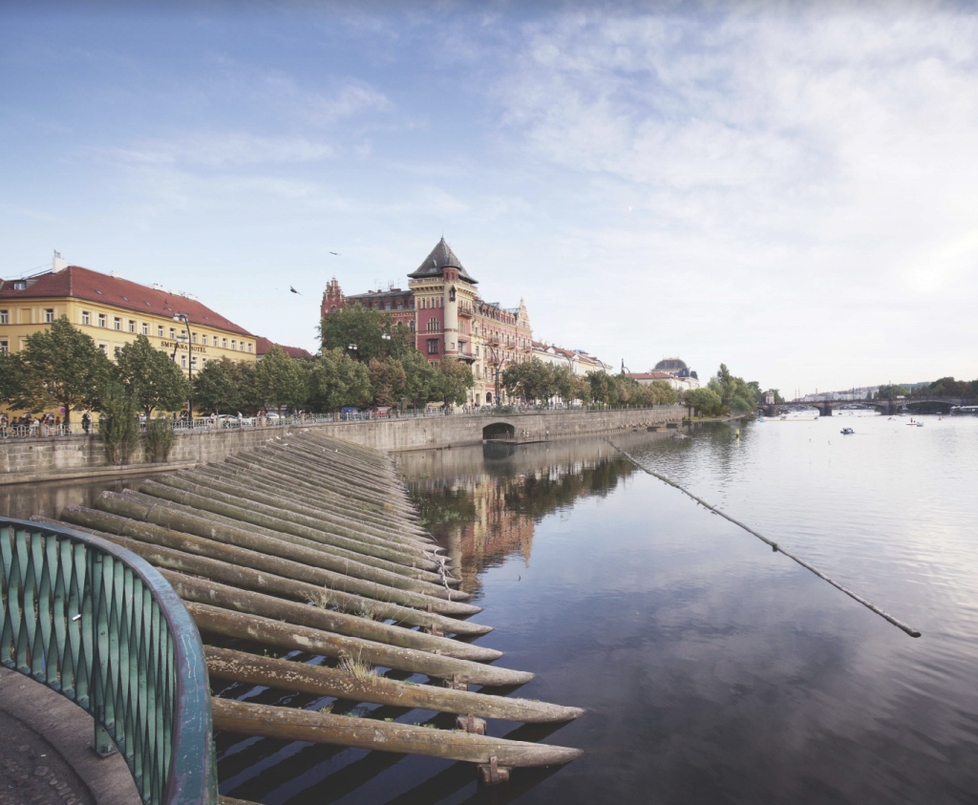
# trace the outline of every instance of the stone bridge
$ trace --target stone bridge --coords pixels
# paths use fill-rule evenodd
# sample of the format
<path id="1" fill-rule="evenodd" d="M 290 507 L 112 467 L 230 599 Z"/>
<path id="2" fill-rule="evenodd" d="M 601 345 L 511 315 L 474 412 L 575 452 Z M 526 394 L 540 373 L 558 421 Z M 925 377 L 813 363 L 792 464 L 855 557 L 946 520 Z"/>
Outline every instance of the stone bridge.
<path id="1" fill-rule="evenodd" d="M 964 405 L 974 405 L 976 401 L 971 398 L 926 396 L 901 399 L 868 399 L 825 401 L 806 403 L 795 403 L 763 404 L 757 407 L 763 410 L 766 416 L 774 417 L 780 409 L 800 405 L 807 405 L 819 409 L 821 416 L 832 416 L 833 410 L 844 406 L 859 405 L 876 408 L 882 415 L 892 415 L 905 408 L 910 411 L 926 407 L 937 410 L 942 413 L 949 413 L 952 407 Z"/>

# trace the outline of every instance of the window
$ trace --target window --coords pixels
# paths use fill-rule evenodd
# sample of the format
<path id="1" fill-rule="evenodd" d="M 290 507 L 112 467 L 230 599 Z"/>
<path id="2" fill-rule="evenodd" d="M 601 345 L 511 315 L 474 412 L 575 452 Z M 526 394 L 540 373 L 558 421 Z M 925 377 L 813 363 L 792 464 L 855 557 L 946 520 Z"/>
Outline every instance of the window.
<path id="1" fill-rule="evenodd" d="M 122 330 L 122 319 L 119 317 L 114 317 L 114 328 L 117 332 Z"/>
<path id="2" fill-rule="evenodd" d="M 105 314 L 100 313 L 98 316 L 98 326 L 101 328 L 105 328 L 107 325 L 107 318 Z"/>
<path id="3" fill-rule="evenodd" d="M 181 364 L 182 368 L 186 368 L 187 366 L 187 355 L 185 354 L 181 354 Z"/>
<path id="4" fill-rule="evenodd" d="M 438 339 L 428 339 L 428 354 L 438 354 Z"/>
<path id="5" fill-rule="evenodd" d="M 201 359 L 201 363 L 202 367 L 206 367 L 207 363 L 207 357 L 202 357 Z"/>
<path id="6" fill-rule="evenodd" d="M 114 355 L 116 360 L 118 360 L 120 356 L 121 352 L 121 347 L 117 345 L 114 348 Z"/>
<path id="7" fill-rule="evenodd" d="M 250 354 L 252 351 L 252 344 L 249 342 L 247 346 L 247 350 Z"/>
<path id="8" fill-rule="evenodd" d="M 149 324 L 144 322 L 142 325 L 142 334 L 145 336 L 149 336 Z"/>
<path id="9" fill-rule="evenodd" d="M 192 333 L 192 341 L 193 345 L 198 343 L 198 338 L 196 333 Z"/>
<path id="10" fill-rule="evenodd" d="M 8 341 L 4 340 L 0 342 L 0 354 L 8 354 L 9 350 L 9 346 Z"/>
<path id="11" fill-rule="evenodd" d="M 54 309 L 45 309 L 45 323 L 54 323 Z"/>
<path id="12" fill-rule="evenodd" d="M 230 345 L 231 350 L 235 350 L 236 348 L 236 340 L 232 339 L 231 342 L 231 347 Z"/>
<path id="13" fill-rule="evenodd" d="M 413 334 L 416 330 L 416 326 L 414 321 L 412 320 L 409 325 L 410 332 Z"/>
<path id="14" fill-rule="evenodd" d="M 201 338 L 203 346 L 207 346 L 208 340 L 208 338 L 206 334 L 202 334 Z"/>
<path id="15" fill-rule="evenodd" d="M 226 349 L 228 345 L 227 340 L 226 338 L 222 338 L 222 345 L 221 343 L 222 348 Z"/>
<path id="16" fill-rule="evenodd" d="M 108 347 L 109 347 L 108 343 L 103 342 L 98 345 L 100 350 L 108 357 Z"/>
<path id="17" fill-rule="evenodd" d="M 14 281 L 14 290 L 24 290 L 28 287 L 26 281 Z"/>
<path id="18" fill-rule="evenodd" d="M 196 370 L 198 367 L 198 360 L 197 356 L 193 356 L 191 359 L 191 366 L 192 370 Z"/>
<path id="19" fill-rule="evenodd" d="M 2 309 L 4 310 L 0 310 L 0 324 L 4 325 L 9 323 L 9 314 L 7 309 Z"/>
<path id="20" fill-rule="evenodd" d="M 128 320 L 128 329 L 129 333 L 136 334 L 136 320 Z"/>
<path id="21" fill-rule="evenodd" d="M 158 336 L 156 337 L 163 338 L 164 336 L 164 328 L 162 325 L 158 325 L 157 329 L 158 331 Z"/>
<path id="22" fill-rule="evenodd" d="M 82 325 L 90 325 L 90 312 L 86 311 L 81 311 L 81 321 Z"/>
<path id="23" fill-rule="evenodd" d="M 176 329 L 171 327 L 169 332 L 169 336 L 171 340 L 175 340 L 176 338 Z"/>

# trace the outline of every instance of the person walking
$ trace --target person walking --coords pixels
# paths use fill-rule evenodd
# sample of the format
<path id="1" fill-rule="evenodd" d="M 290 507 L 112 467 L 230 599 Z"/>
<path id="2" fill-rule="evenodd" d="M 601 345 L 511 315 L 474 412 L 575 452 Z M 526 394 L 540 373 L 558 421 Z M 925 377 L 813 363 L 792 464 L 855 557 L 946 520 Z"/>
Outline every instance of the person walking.
<path id="1" fill-rule="evenodd" d="M 90 413 L 86 411 L 82 416 L 82 425 L 85 435 L 89 435 L 91 428 L 92 421 Z"/>

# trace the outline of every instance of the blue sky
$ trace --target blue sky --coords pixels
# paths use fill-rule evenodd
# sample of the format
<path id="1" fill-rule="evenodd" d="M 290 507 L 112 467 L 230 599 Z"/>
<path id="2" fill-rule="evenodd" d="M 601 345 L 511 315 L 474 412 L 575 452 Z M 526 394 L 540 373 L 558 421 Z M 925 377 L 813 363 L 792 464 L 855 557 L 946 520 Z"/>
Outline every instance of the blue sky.
<path id="1" fill-rule="evenodd" d="M 974 6 L 939 3 L 376 3 L 271 3 L 187 3 L 139 13 L 110 4 L 5 4 L 0 13 L 0 277 L 16 277 L 48 264 L 55 248 L 71 263 L 189 292 L 257 335 L 312 349 L 322 289 L 334 275 L 347 293 L 400 285 L 444 234 L 488 300 L 513 307 L 525 298 L 537 337 L 643 372 L 664 356 L 680 355 L 705 378 L 724 361 L 734 373 L 789 394 L 883 382 L 978 377 L 978 353 L 972 347 L 978 259 L 978 15 Z"/>

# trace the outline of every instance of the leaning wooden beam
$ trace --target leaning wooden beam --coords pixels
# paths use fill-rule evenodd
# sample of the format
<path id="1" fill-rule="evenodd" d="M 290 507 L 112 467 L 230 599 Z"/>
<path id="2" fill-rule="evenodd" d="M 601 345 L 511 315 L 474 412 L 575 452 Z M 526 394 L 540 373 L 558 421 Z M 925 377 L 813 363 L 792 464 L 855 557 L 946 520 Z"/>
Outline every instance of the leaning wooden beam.
<path id="1" fill-rule="evenodd" d="M 140 486 L 140 491 L 144 494 L 230 517 L 241 522 L 259 525 L 281 532 L 292 534 L 357 552 L 410 566 L 414 564 L 425 569 L 434 570 L 440 565 L 423 552 L 374 542 L 367 539 L 356 539 L 340 536 L 306 523 L 298 523 L 291 519 L 281 518 L 261 509 L 258 505 L 247 505 L 247 501 L 237 500 L 233 502 L 219 499 L 218 493 L 208 493 L 202 490 L 200 494 L 179 491 L 158 483 L 146 482 Z"/>
<path id="2" fill-rule="evenodd" d="M 459 681 L 468 684 L 499 686 L 521 685 L 532 680 L 534 674 L 437 655 L 417 650 L 379 644 L 371 641 L 338 635 L 271 619 L 233 612 L 208 605 L 189 602 L 185 605 L 200 629 L 229 637 L 246 639 L 291 650 L 298 650 L 325 656 L 339 657 L 341 653 L 376 666 L 422 674 L 441 679 L 453 679 L 457 673 Z"/>
<path id="3" fill-rule="evenodd" d="M 235 523 L 239 528 L 247 529 L 254 525 L 266 529 L 267 533 L 297 536 L 307 541 L 347 551 L 352 558 L 363 561 L 362 557 L 371 557 L 409 568 L 413 565 L 428 570 L 437 570 L 439 563 L 393 549 L 380 546 L 368 545 L 359 541 L 330 535 L 320 531 L 258 514 L 253 514 L 240 507 L 229 506 L 202 496 L 183 493 L 161 486 L 163 493 L 159 496 L 125 490 L 121 493 L 103 493 L 95 504 L 102 509 L 102 501 L 111 501 L 112 506 L 122 506 L 125 500 L 131 508 L 140 509 L 145 513 L 138 517 L 154 523 L 164 510 L 181 513 L 187 516 L 204 518 L 210 513 L 226 518 L 222 524 Z M 177 505 L 167 506 L 167 500 Z"/>
<path id="4" fill-rule="evenodd" d="M 383 620 L 391 619 L 397 622 L 437 630 L 444 634 L 452 633 L 478 636 L 491 631 L 492 627 L 352 595 L 335 591 L 327 591 L 321 587 L 230 563 L 191 554 L 113 534 L 101 533 L 104 537 L 127 548 L 156 566 L 204 577 L 245 589 L 258 590 L 297 600 L 310 601 L 327 594 L 332 604 L 349 612 L 362 613 Z"/>
<path id="5" fill-rule="evenodd" d="M 429 544 L 411 535 L 403 535 L 395 529 L 381 530 L 336 514 L 325 509 L 314 507 L 297 496 L 272 495 L 254 490 L 254 485 L 213 479 L 195 471 L 184 471 L 173 475 L 157 476 L 154 480 L 181 490 L 195 492 L 204 488 L 239 498 L 243 498 L 282 510 L 286 507 L 288 512 L 309 517 L 321 524 L 327 524 L 334 533 L 356 538 L 362 535 L 369 535 L 398 544 L 415 547 Z"/>
<path id="6" fill-rule="evenodd" d="M 532 723 L 562 722 L 575 719 L 583 713 L 582 709 L 523 699 L 456 690 L 428 685 L 416 685 L 375 676 L 368 673 L 355 674 L 350 671 L 254 655 L 227 649 L 205 647 L 205 654 L 210 676 L 228 680 L 311 694 L 332 696 L 355 701 L 415 709 L 429 710 Z"/>
<path id="7" fill-rule="evenodd" d="M 475 662 L 491 662 L 502 656 L 503 652 L 445 637 L 432 635 L 422 631 L 404 628 L 353 615 L 250 591 L 166 569 L 160 568 L 161 573 L 182 599 L 316 629 L 387 644 Z"/>
<path id="8" fill-rule="evenodd" d="M 211 701 L 215 729 L 241 734 L 341 745 L 379 751 L 416 754 L 488 765 L 494 758 L 500 767 L 510 768 L 547 766 L 571 762 L 583 753 L 579 749 L 500 739 L 467 733 L 433 729 L 291 708 L 246 703 L 215 698 Z"/>
<path id="9" fill-rule="evenodd" d="M 321 555 L 313 549 L 303 549 L 263 537 L 252 537 L 245 546 L 235 545 L 224 532 L 216 531 L 213 539 L 182 533 L 153 524 L 138 521 L 101 511 L 70 505 L 62 510 L 60 519 L 191 554 L 271 573 L 281 577 L 319 586 L 326 592 L 350 593 L 387 603 L 393 603 L 443 614 L 468 616 L 479 612 L 483 608 L 460 602 L 446 600 L 446 589 L 368 568 L 363 572 L 373 571 L 370 575 L 383 580 L 374 581 L 323 568 Z"/>
<path id="10" fill-rule="evenodd" d="M 353 502 L 339 495 L 327 491 L 312 481 L 313 476 L 297 472 L 294 467 L 267 460 L 260 465 L 249 463 L 240 459 L 237 455 L 227 456 L 224 461 L 198 466 L 195 471 L 205 476 L 247 484 L 259 483 L 277 493 L 295 495 L 322 508 L 327 508 L 347 518 L 358 519 L 380 528 L 401 528 L 427 543 L 433 543 L 433 538 L 415 522 L 402 517 L 394 517 L 377 503 Z"/>
<path id="11" fill-rule="evenodd" d="M 385 536 L 389 533 L 401 534 L 425 545 L 434 545 L 434 540 L 429 533 L 415 523 L 385 512 L 381 504 L 349 504 L 335 496 L 331 499 L 324 495 L 316 493 L 317 487 L 313 484 L 301 485 L 298 475 L 284 477 L 275 473 L 267 462 L 260 470 L 232 465 L 226 462 L 198 466 L 191 472 L 180 472 L 177 476 L 191 480 L 196 477 L 215 482 L 234 484 L 251 488 L 258 484 L 268 493 L 288 501 L 290 506 L 296 503 L 315 512 L 324 512 L 346 523 L 363 524 Z"/>
<path id="12" fill-rule="evenodd" d="M 256 535 L 297 546 L 316 550 L 332 561 L 319 565 L 342 572 L 347 562 L 355 574 L 359 564 L 373 567 L 398 575 L 439 585 L 459 583 L 447 574 L 444 578 L 434 572 L 406 566 L 392 561 L 366 555 L 334 546 L 215 514 L 125 490 L 123 494 L 104 491 L 93 503 L 98 509 L 163 526 L 178 531 L 208 538 L 224 535 L 226 539 L 242 541 Z M 469 594 L 453 590 L 452 599 L 467 599 Z"/>

